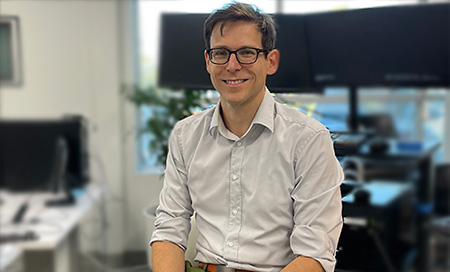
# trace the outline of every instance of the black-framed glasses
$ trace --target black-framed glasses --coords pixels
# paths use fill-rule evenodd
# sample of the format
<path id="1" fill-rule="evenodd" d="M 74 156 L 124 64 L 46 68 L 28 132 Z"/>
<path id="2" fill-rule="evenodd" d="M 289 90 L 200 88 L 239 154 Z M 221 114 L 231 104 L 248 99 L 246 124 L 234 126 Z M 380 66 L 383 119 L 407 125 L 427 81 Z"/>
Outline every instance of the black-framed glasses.
<path id="1" fill-rule="evenodd" d="M 237 61 L 241 64 L 252 64 L 257 61 L 258 57 L 261 52 L 267 53 L 271 50 L 246 47 L 247 48 L 242 48 L 234 51 L 223 48 L 213 48 L 206 50 L 210 60 L 214 64 L 220 65 L 225 64 L 229 61 L 231 54 L 235 54 Z"/>

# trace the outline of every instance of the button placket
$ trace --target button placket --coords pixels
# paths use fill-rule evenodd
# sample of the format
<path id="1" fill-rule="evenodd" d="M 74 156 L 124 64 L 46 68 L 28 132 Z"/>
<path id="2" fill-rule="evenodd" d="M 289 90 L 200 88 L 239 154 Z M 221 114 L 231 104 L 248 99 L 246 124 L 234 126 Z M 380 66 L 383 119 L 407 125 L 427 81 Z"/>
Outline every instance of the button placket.
<path id="1" fill-rule="evenodd" d="M 224 257 L 232 260 L 236 260 L 238 253 L 239 245 L 238 247 L 239 236 L 239 232 L 241 228 L 241 219 L 239 211 L 240 211 L 242 203 L 241 186 L 241 172 L 244 153 L 245 148 L 241 141 L 236 141 L 231 148 L 230 172 L 229 179 L 229 209 L 230 211 L 228 223 L 228 232 L 225 238 Z"/>

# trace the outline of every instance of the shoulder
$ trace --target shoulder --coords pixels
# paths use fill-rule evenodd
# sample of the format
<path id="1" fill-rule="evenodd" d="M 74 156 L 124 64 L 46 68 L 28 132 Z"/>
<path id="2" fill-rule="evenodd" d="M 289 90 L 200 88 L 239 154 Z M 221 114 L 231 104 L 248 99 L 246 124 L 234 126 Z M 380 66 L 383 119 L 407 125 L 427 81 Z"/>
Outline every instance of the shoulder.
<path id="1" fill-rule="evenodd" d="M 318 150 L 327 149 L 328 147 L 332 148 L 331 144 L 331 138 L 329 130 L 322 124 L 313 118 L 308 116 L 305 114 L 282 104 L 278 103 L 275 104 L 276 112 L 275 116 L 276 124 L 275 129 L 276 133 L 285 135 L 281 138 L 286 139 L 284 143 L 292 143 L 291 147 L 294 153 L 294 164 L 296 164 L 305 152 L 309 150 L 317 153 Z"/>
<path id="2" fill-rule="evenodd" d="M 323 132 L 328 132 L 328 129 L 321 123 L 314 118 L 310 117 L 305 114 L 287 106 L 277 102 L 275 102 L 275 119 L 291 127 L 301 129 L 305 131 L 309 131 L 311 134 L 315 134 Z"/>
<path id="3" fill-rule="evenodd" d="M 210 128 L 209 127 L 211 123 L 212 116 L 216 107 L 215 106 L 210 108 L 194 114 L 185 118 L 181 120 L 176 123 L 173 129 L 177 134 L 181 134 L 191 131 L 189 132 L 194 132 L 198 130 L 202 131 L 206 128 Z"/>

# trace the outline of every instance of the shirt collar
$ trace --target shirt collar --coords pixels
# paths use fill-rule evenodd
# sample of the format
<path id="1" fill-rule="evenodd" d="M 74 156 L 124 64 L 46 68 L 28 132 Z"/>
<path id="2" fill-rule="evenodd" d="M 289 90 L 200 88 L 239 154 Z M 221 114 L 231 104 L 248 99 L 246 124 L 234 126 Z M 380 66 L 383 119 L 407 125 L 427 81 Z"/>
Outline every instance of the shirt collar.
<path id="1" fill-rule="evenodd" d="M 261 104 L 252 122 L 252 124 L 260 124 L 266 127 L 273 133 L 274 131 L 274 121 L 275 103 L 274 99 L 272 95 L 266 87 L 265 91 L 265 95 Z"/>
<path id="2" fill-rule="evenodd" d="M 255 124 L 259 124 L 266 127 L 273 133 L 274 131 L 274 119 L 275 103 L 274 99 L 269 91 L 266 86 L 265 93 L 264 97 L 252 122 L 250 128 Z M 211 135 L 214 128 L 218 128 L 223 135 L 225 131 L 228 131 L 225 126 L 220 112 L 220 99 L 214 110 L 209 131 Z"/>

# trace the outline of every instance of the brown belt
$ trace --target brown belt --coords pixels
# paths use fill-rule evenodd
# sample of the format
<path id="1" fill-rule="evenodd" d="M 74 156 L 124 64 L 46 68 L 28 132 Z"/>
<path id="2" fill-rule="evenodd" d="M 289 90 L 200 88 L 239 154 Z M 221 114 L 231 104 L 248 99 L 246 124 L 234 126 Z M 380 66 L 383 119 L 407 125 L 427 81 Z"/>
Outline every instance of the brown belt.
<path id="1" fill-rule="evenodd" d="M 200 267 L 203 268 L 207 265 L 207 267 L 206 271 L 211 272 L 250 272 L 250 271 L 239 269 L 230 268 L 223 265 L 212 264 L 208 264 L 200 263 Z"/>

